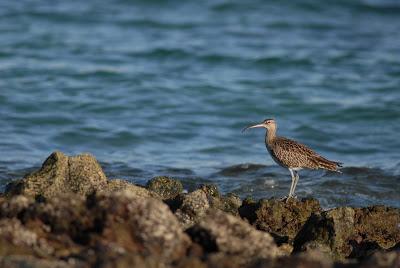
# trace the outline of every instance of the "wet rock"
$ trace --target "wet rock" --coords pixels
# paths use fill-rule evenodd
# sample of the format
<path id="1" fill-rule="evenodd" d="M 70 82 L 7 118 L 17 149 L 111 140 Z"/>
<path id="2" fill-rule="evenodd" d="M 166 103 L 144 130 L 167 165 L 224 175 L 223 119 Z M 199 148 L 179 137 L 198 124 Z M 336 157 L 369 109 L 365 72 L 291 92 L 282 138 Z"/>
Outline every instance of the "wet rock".
<path id="1" fill-rule="evenodd" d="M 182 197 L 182 204 L 180 208 L 175 212 L 175 215 L 182 225 L 184 229 L 185 229 L 191 226 L 202 218 L 210 207 L 207 195 L 201 188 L 197 190 L 187 194 Z"/>
<path id="2" fill-rule="evenodd" d="M 312 249 L 318 249 L 328 254 L 335 260 L 341 260 L 345 258 L 355 258 L 362 259 L 372 254 L 381 248 L 388 249 L 396 245 L 400 240 L 400 229 L 398 225 L 400 221 L 400 210 L 398 209 L 379 206 L 366 208 L 357 208 L 343 207 L 337 208 L 324 212 L 319 215 L 312 215 L 295 239 L 294 248 L 295 251 L 306 251 Z"/>
<path id="3" fill-rule="evenodd" d="M 255 258 L 274 258 L 282 255 L 283 254 L 277 247 L 272 237 L 267 233 L 255 229 L 250 225 L 239 218 L 219 210 L 212 210 L 195 225 L 187 230 L 193 241 L 201 245 L 206 253 L 219 253 L 231 256 L 238 257 L 240 263 L 245 263 Z"/>
<path id="4" fill-rule="evenodd" d="M 239 209 L 240 215 L 254 225 L 257 229 L 271 233 L 274 237 L 278 244 L 291 242 L 312 214 L 321 212 L 321 208 L 318 201 L 314 199 L 305 199 L 299 200 L 295 199 L 291 199 L 287 202 L 275 199 L 270 199 L 268 200 L 261 200 L 257 203 L 251 200 L 245 200 L 242 207 Z"/>
<path id="5" fill-rule="evenodd" d="M 151 191 L 157 193 L 163 200 L 172 199 L 181 194 L 183 190 L 183 186 L 181 182 L 178 180 L 169 177 L 163 176 L 159 176 L 152 179 L 147 183 L 146 188 Z"/>
<path id="6" fill-rule="evenodd" d="M 91 154 L 84 154 L 72 157 L 69 157 L 60 152 L 55 152 L 50 155 L 43 164 L 40 170 L 34 172 L 28 175 L 23 179 L 9 184 L 6 188 L 6 195 L 14 195 L 21 194 L 34 197 L 41 196 L 48 198 L 64 193 L 76 193 L 86 195 L 107 185 L 107 179 L 96 159 Z"/>
<path id="7" fill-rule="evenodd" d="M 94 213 L 96 216 L 96 220 L 101 226 L 101 237 L 99 243 L 109 247 L 120 252 L 132 252 L 144 255 L 153 255 L 162 259 L 167 262 L 175 261 L 185 255 L 190 243 L 190 239 L 184 232 L 178 221 L 166 204 L 156 199 L 139 197 L 128 191 L 119 191 L 108 195 L 100 196 L 96 201 L 96 206 Z"/>

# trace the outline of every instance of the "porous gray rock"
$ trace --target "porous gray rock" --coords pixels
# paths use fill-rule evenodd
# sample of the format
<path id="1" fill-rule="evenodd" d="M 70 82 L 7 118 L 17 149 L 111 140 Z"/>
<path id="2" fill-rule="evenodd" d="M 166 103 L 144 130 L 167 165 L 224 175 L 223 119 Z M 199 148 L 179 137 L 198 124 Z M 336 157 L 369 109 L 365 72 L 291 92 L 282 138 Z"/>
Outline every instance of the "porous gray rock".
<path id="1" fill-rule="evenodd" d="M 96 159 L 91 154 L 83 154 L 73 157 L 69 157 L 60 152 L 54 152 L 47 158 L 40 169 L 25 176 L 24 179 L 10 183 L 6 188 L 6 193 L 8 196 L 21 194 L 34 197 L 41 196 L 45 198 L 49 198 L 64 193 L 75 193 L 83 195 L 89 194 L 107 185 L 107 180 L 105 175 Z"/>
<path id="2" fill-rule="evenodd" d="M 194 191 L 183 196 L 182 200 L 182 204 L 180 208 L 175 212 L 175 215 L 185 229 L 191 226 L 200 220 L 205 214 L 210 207 L 209 201 L 206 193 L 201 189 L 197 189 L 199 190 Z"/>
<path id="3" fill-rule="evenodd" d="M 120 179 L 111 179 L 107 181 L 107 185 L 104 187 L 97 190 L 97 193 L 109 193 L 122 190 L 132 192 L 130 193 L 139 197 L 150 197 L 159 198 L 158 194 L 151 192 L 145 188 L 141 186 L 133 184 L 127 181 Z"/>
<path id="4" fill-rule="evenodd" d="M 181 194 L 183 190 L 183 186 L 181 182 L 178 180 L 170 177 L 164 176 L 157 176 L 148 181 L 146 185 L 146 188 L 151 191 L 156 193 L 164 200 L 172 199 Z"/>

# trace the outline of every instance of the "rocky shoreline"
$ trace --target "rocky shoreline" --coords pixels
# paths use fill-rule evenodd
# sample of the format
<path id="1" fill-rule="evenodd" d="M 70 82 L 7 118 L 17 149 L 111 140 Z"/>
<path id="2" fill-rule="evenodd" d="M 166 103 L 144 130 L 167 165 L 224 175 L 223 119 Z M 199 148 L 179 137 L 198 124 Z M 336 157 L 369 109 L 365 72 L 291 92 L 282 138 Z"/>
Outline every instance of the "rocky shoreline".
<path id="1" fill-rule="evenodd" d="M 167 177 L 156 177 L 149 181 L 145 187 L 135 185 L 120 179 L 108 179 L 93 156 L 86 154 L 70 157 L 56 151 L 48 157 L 40 169 L 17 181 L 10 183 L 0 198 L 0 267 L 211 267 L 400 267 L 400 209 L 383 206 L 375 206 L 362 208 L 340 207 L 324 211 L 316 199 L 291 200 L 287 203 L 278 199 L 259 200 L 241 199 L 233 194 L 221 195 L 215 185 L 203 185 L 195 191 L 184 193 L 182 184 L 177 180 Z"/>

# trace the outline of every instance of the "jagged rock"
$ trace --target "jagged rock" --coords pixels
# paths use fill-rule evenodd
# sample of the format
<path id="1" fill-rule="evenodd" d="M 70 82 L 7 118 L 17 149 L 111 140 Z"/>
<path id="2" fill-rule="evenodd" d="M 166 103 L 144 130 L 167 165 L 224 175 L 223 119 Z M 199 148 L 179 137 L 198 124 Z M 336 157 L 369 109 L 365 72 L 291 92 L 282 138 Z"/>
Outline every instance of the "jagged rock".
<path id="1" fill-rule="evenodd" d="M 240 197 L 232 193 L 228 193 L 228 194 L 224 196 L 220 194 L 216 185 L 210 184 L 205 184 L 200 187 L 200 189 L 204 191 L 207 195 L 209 202 L 211 208 L 215 208 L 232 214 L 233 215 L 239 215 L 239 208 L 242 204 Z"/>
<path id="2" fill-rule="evenodd" d="M 210 207 L 207 195 L 201 188 L 197 190 L 192 192 L 184 196 L 183 198 L 181 207 L 175 212 L 175 215 L 181 223 L 184 228 L 187 228 L 191 226 L 202 218 Z"/>
<path id="3" fill-rule="evenodd" d="M 122 252 L 132 252 L 144 255 L 153 255 L 162 259 L 167 262 L 171 262 L 180 258 L 186 254 L 186 251 L 190 244 L 190 238 L 184 233 L 182 228 L 179 223 L 166 204 L 156 199 L 139 197 L 128 191 L 118 191 L 108 195 L 100 196 L 96 201 L 96 207 L 93 213 L 96 215 L 96 222 L 101 223 L 101 243 L 108 245 L 112 245 Z"/>
<path id="4" fill-rule="evenodd" d="M 86 195 L 107 185 L 107 179 L 96 159 L 91 154 L 84 154 L 72 157 L 69 157 L 60 152 L 55 152 L 50 155 L 43 164 L 40 170 L 34 172 L 28 175 L 23 179 L 9 184 L 6 188 L 6 195 L 13 195 L 21 194 L 29 196 L 42 196 L 48 198 L 64 193 L 76 193 Z"/>
<path id="5" fill-rule="evenodd" d="M 239 218 L 219 210 L 212 210 L 195 225 L 187 230 L 193 241 L 201 245 L 206 252 L 211 253 L 221 253 L 230 256 L 239 257 L 241 262 L 245 263 L 254 258 L 274 258 L 283 255 L 283 254 L 277 247 L 272 237 L 267 233 L 258 230 Z"/>
<path id="6" fill-rule="evenodd" d="M 218 187 L 214 184 L 203 184 L 198 188 L 205 192 L 208 197 L 211 198 L 220 198 L 221 196 L 220 191 L 219 193 Z"/>
<path id="7" fill-rule="evenodd" d="M 342 207 L 333 209 L 311 217 L 296 237 L 294 245 L 294 251 L 306 251 L 312 249 L 318 249 L 330 255 L 333 259 L 338 260 L 346 258 L 365 258 L 381 248 L 388 249 L 394 246 L 400 241 L 400 230 L 398 226 L 400 219 L 400 209 L 377 206 L 366 208 L 358 208 Z"/>
<path id="8" fill-rule="evenodd" d="M 178 180 L 169 177 L 163 176 L 159 176 L 152 179 L 147 183 L 146 188 L 151 191 L 157 193 L 163 200 L 172 199 L 181 194 L 183 190 L 183 186 L 181 182 Z"/>
<path id="9" fill-rule="evenodd" d="M 400 209 L 396 208 L 392 208 L 383 206 L 371 206 L 373 207 L 359 208 L 355 208 L 355 228 L 357 233 L 362 237 L 363 241 L 375 241 L 378 245 L 384 249 L 388 249 L 393 247 L 400 242 Z"/>
<path id="10" fill-rule="evenodd" d="M 314 213 L 318 213 L 322 210 L 318 201 L 314 199 L 304 199 L 300 200 L 294 199 L 290 199 L 288 203 L 283 200 L 271 199 L 267 200 L 261 200 L 257 203 L 251 200 L 245 200 L 242 206 L 239 210 L 242 217 L 245 218 L 258 229 L 264 231 L 271 233 L 274 237 L 278 244 L 283 243 L 291 242 L 310 216 Z"/>

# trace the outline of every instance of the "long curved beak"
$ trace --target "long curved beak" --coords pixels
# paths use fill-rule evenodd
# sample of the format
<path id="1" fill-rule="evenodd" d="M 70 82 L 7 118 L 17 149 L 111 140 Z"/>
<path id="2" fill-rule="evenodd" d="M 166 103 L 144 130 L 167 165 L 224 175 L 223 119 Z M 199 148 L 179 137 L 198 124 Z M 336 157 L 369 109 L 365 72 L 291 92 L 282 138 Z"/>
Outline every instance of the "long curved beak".
<path id="1" fill-rule="evenodd" d="M 264 128 L 264 124 L 260 123 L 258 124 L 249 126 L 242 129 L 242 132 L 244 132 L 248 129 L 255 128 Z"/>

